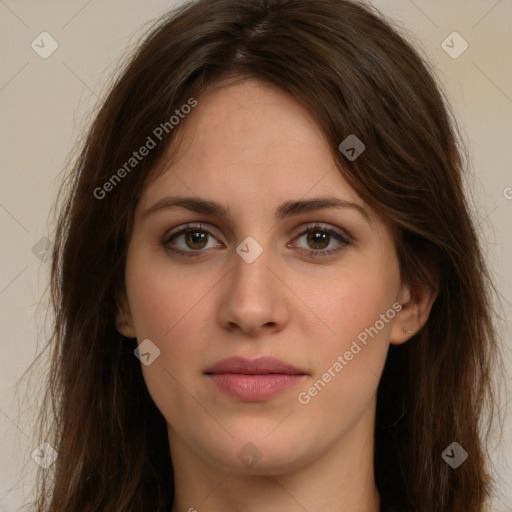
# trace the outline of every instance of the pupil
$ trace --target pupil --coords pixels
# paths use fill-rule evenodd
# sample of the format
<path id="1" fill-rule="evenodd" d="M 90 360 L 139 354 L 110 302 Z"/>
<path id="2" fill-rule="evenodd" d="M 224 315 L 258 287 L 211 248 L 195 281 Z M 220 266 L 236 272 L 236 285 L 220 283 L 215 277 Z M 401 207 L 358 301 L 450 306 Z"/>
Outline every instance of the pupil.
<path id="1" fill-rule="evenodd" d="M 317 231 L 318 232 L 311 232 L 309 238 L 309 242 L 314 245 L 319 243 L 322 247 L 314 247 L 321 249 L 325 248 L 328 244 L 329 240 L 329 236 L 328 234 Z M 327 244 L 324 243 L 327 241 Z"/>
<path id="2" fill-rule="evenodd" d="M 187 245 L 192 246 L 195 244 L 199 244 L 199 247 L 190 247 L 192 248 L 199 249 L 205 247 L 206 235 L 205 233 L 189 231 L 186 236 L 187 240 Z"/>

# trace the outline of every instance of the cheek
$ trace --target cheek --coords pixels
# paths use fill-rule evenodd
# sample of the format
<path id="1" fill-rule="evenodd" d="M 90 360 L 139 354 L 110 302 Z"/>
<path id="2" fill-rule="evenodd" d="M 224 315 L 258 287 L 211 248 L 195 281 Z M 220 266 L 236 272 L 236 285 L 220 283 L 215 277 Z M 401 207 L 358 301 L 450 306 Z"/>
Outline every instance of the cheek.
<path id="1" fill-rule="evenodd" d="M 139 342 L 147 338 L 157 345 L 160 351 L 160 357 L 154 362 L 173 375 L 179 375 L 195 361 L 204 349 L 200 344 L 208 325 L 211 325 L 211 307 L 208 308 L 208 292 L 216 285 L 212 276 L 209 280 L 208 273 L 203 273 L 201 278 L 194 277 L 192 272 L 170 272 L 168 262 L 150 256 L 146 258 L 137 254 L 127 261 L 126 284 L 134 327 Z M 149 371 L 151 367 L 143 367 L 143 371 Z"/>
<path id="2" fill-rule="evenodd" d="M 392 319 L 395 315 L 392 307 L 396 300 L 400 287 L 400 278 L 397 263 L 388 265 L 378 260 L 364 265 L 348 267 L 334 276 L 316 280 L 315 288 L 311 288 L 311 281 L 306 282 L 298 293 L 302 297 L 307 297 L 305 301 L 310 309 L 324 326 L 323 332 L 325 336 L 322 343 L 317 343 L 321 340 L 311 340 L 316 348 L 325 347 L 327 352 L 342 350 L 344 347 L 378 322 L 377 327 L 380 339 L 389 337 Z M 386 315 L 383 322 L 381 315 Z M 391 309 L 389 315 L 385 313 Z"/>
<path id="3" fill-rule="evenodd" d="M 153 400 L 168 422 L 172 423 L 176 421 L 176 411 L 182 413 L 186 411 L 188 417 L 200 417 L 201 412 L 190 396 L 196 396 L 197 392 L 195 388 L 200 371 L 198 364 L 205 347 L 201 344 L 208 322 L 206 318 L 209 314 L 205 305 L 205 295 L 212 286 L 201 280 L 201 286 L 189 275 L 173 275 L 154 264 L 146 265 L 133 261 L 127 265 L 127 288 L 135 331 L 139 343 L 148 338 L 159 348 L 159 355 L 149 366 L 142 365 L 142 371 L 147 388 Z"/>
<path id="4" fill-rule="evenodd" d="M 210 286 L 202 279 L 199 283 L 192 274 L 171 270 L 169 263 L 163 253 L 154 254 L 136 251 L 127 259 L 126 272 L 126 285 L 134 326 L 138 337 L 146 337 L 164 340 L 178 327 L 180 322 L 188 316 L 197 313 L 199 303 Z"/>
<path id="5" fill-rule="evenodd" d="M 341 412 L 353 418 L 358 417 L 357 410 L 361 411 L 369 405 L 374 397 L 385 362 L 388 350 L 392 323 L 396 313 L 394 307 L 400 284 L 398 264 L 386 264 L 377 260 L 373 265 L 368 265 L 360 269 L 352 267 L 338 277 L 336 281 L 325 281 L 322 292 L 310 296 L 312 311 L 319 311 L 318 315 L 326 327 L 321 338 L 307 340 L 309 352 L 314 355 L 315 374 L 310 386 L 302 389 L 302 404 L 325 417 L 329 417 L 338 425 Z M 341 409 L 332 406 L 332 404 L 340 404 Z"/>

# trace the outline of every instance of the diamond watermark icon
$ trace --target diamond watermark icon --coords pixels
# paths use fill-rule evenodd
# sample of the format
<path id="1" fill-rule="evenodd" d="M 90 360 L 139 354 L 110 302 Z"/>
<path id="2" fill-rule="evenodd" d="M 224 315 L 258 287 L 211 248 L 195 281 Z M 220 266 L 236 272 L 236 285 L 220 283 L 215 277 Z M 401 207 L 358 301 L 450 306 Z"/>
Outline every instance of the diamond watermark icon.
<path id="1" fill-rule="evenodd" d="M 47 32 L 43 31 L 32 41 L 31 46 L 34 51 L 43 59 L 49 58 L 57 49 L 59 45 L 57 41 Z"/>
<path id="2" fill-rule="evenodd" d="M 143 365 L 148 366 L 152 364 L 160 355 L 160 349 L 149 339 L 144 339 L 138 346 L 134 351 L 135 356 L 141 361 Z"/>
<path id="3" fill-rule="evenodd" d="M 351 161 L 355 160 L 364 152 L 366 148 L 363 142 L 354 134 L 351 134 L 345 138 L 339 146 L 340 153 L 343 153 L 346 158 Z"/>
<path id="4" fill-rule="evenodd" d="M 263 249 L 257 241 L 253 237 L 249 236 L 243 240 L 241 244 L 236 248 L 236 252 L 248 263 L 254 262 L 262 253 Z"/>
<path id="5" fill-rule="evenodd" d="M 246 467 L 250 468 L 254 467 L 261 458 L 262 454 L 258 448 L 252 443 L 248 442 L 237 452 L 237 457 Z"/>
<path id="6" fill-rule="evenodd" d="M 42 263 L 47 262 L 51 254 L 52 242 L 47 238 L 43 236 L 32 248 L 32 252 Z"/>
<path id="7" fill-rule="evenodd" d="M 57 458 L 58 454 L 56 450 L 47 442 L 42 442 L 31 454 L 32 459 L 40 466 L 44 469 L 46 469 L 54 463 Z"/>
<path id="8" fill-rule="evenodd" d="M 442 458 L 454 469 L 458 468 L 468 457 L 468 453 L 455 441 L 448 446 L 442 454 Z"/>
<path id="9" fill-rule="evenodd" d="M 469 45 L 468 43 L 458 32 L 454 31 L 445 38 L 441 44 L 441 48 L 453 59 L 459 58 L 467 49 Z"/>

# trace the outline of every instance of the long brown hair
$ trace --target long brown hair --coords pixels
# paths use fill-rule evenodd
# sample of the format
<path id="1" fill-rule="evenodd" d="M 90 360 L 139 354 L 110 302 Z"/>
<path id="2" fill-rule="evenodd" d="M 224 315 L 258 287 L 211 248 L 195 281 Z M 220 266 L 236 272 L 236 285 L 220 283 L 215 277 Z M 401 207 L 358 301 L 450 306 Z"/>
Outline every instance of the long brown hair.
<path id="1" fill-rule="evenodd" d="M 318 122 L 342 174 L 361 198 L 390 218 L 396 229 L 396 242 L 403 279 L 410 283 L 436 281 L 439 292 L 426 326 L 405 345 L 391 346 L 379 386 L 375 438 L 375 478 L 384 510 L 481 512 L 492 488 L 485 448 L 496 403 L 491 378 L 498 349 L 491 306 L 492 288 L 464 191 L 464 159 L 459 148 L 456 126 L 426 61 L 397 30 L 372 7 L 347 0 L 199 0 L 183 6 L 159 20 L 112 87 L 87 136 L 83 149 L 63 186 L 64 200 L 56 228 L 51 288 L 56 324 L 50 346 L 52 361 L 46 404 L 42 417 L 43 438 L 58 450 L 58 460 L 41 475 L 37 507 L 38 512 L 169 510 L 173 497 L 173 475 L 165 420 L 150 398 L 134 350 L 137 341 L 120 337 L 114 323 L 118 293 L 123 289 L 125 257 L 136 205 L 150 173 L 178 133 L 180 128 L 163 130 L 155 148 L 119 180 L 111 180 L 161 123 L 167 122 L 180 107 L 195 98 L 221 79 L 254 77 L 279 86 L 303 104 Z M 338 148 L 342 140 L 354 133 L 367 147 L 357 160 L 347 159 Z M 470 456 L 455 470 L 442 459 L 442 452 L 455 440 Z"/>

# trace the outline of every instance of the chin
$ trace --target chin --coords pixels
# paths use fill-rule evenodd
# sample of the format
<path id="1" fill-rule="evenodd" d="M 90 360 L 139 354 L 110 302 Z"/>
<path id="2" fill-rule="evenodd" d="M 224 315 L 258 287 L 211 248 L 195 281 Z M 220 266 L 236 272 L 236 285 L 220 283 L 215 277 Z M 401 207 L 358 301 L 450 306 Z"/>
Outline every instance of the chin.
<path id="1" fill-rule="evenodd" d="M 283 474 L 293 471 L 306 462 L 308 458 L 305 448 L 304 436 L 298 436 L 284 430 L 278 434 L 274 432 L 269 435 L 276 427 L 275 423 L 271 429 L 252 428 L 248 426 L 241 430 L 225 443 L 218 444 L 214 452 L 210 451 L 213 446 L 209 446 L 210 456 L 226 471 L 242 474 L 254 475 Z"/>

